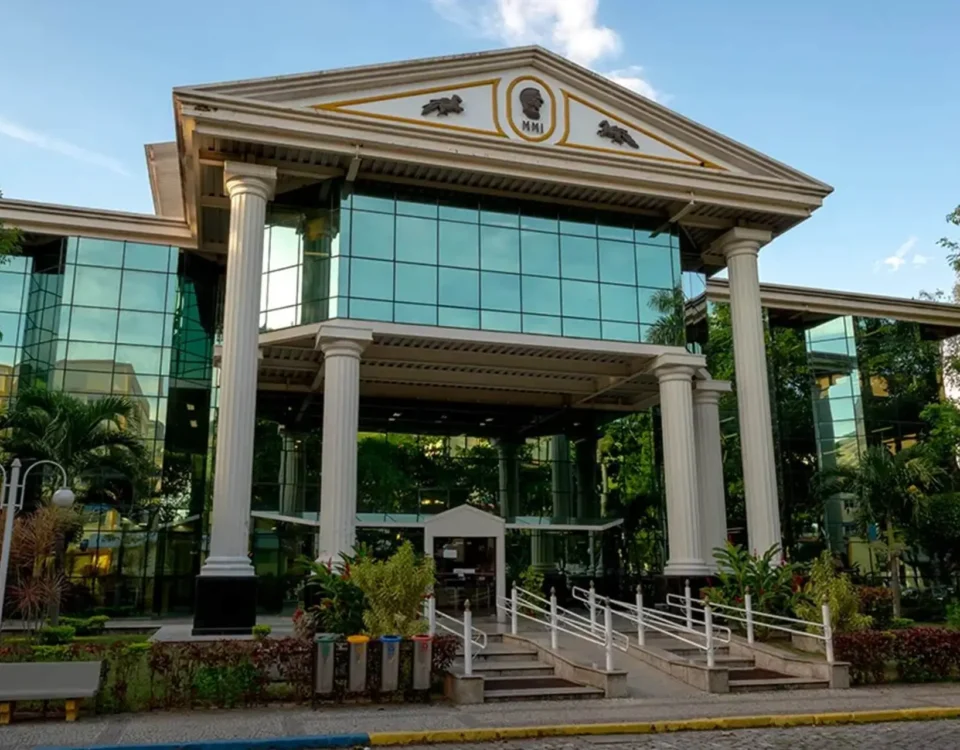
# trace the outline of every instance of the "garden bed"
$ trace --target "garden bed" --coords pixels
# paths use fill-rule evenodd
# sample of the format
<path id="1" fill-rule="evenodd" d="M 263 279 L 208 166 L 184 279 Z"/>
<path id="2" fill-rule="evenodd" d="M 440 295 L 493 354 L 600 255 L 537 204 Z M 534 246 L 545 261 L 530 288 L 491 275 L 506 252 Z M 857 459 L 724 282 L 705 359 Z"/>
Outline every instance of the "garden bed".
<path id="1" fill-rule="evenodd" d="M 960 631 L 934 627 L 916 627 L 904 630 L 884 631 L 871 630 L 836 635 L 834 641 L 837 660 L 850 662 L 851 681 L 853 685 L 878 684 L 895 681 L 911 683 L 960 680 Z"/>

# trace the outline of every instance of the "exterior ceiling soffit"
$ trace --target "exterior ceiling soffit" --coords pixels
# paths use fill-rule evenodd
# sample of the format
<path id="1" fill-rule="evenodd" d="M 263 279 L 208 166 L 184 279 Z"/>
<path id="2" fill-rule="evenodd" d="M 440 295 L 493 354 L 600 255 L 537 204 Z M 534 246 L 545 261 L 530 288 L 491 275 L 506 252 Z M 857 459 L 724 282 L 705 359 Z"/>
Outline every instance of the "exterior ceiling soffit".
<path id="1" fill-rule="evenodd" d="M 903 321 L 960 328 L 960 305 L 949 304 L 865 294 L 767 284 L 761 284 L 761 305 L 766 308 L 830 315 L 851 315 L 865 317 L 890 318 Z M 730 297 L 729 284 L 724 280 L 709 280 L 707 286 L 706 298 L 714 302 L 728 302 Z"/>
<path id="2" fill-rule="evenodd" d="M 476 79 L 514 67 L 528 66 L 538 68 L 575 88 L 588 92 L 600 103 L 615 107 L 666 132 L 672 132 L 693 145 L 711 151 L 713 155 L 749 172 L 758 170 L 791 182 L 803 183 L 815 189 L 822 198 L 833 190 L 830 186 L 706 127 L 541 47 L 531 46 L 510 49 L 358 67 L 347 69 L 228 83 L 175 88 L 175 96 L 208 95 L 236 99 L 270 101 L 300 99 L 408 84 L 422 84 L 431 80 L 454 78 L 461 75 Z"/>
<path id="3" fill-rule="evenodd" d="M 16 200 L 0 199 L 0 221 L 28 232 L 62 236 L 82 236 L 107 239 L 123 239 L 188 248 L 196 248 L 196 240 L 183 220 L 144 214 L 138 214 Z"/>
<path id="4" fill-rule="evenodd" d="M 379 159 L 422 164 L 433 162 L 435 166 L 529 179 L 568 183 L 573 179 L 597 189 L 621 189 L 635 193 L 660 195 L 671 200 L 766 210 L 805 218 L 822 203 L 825 191 L 809 184 L 654 161 L 638 164 L 633 157 L 560 152 L 538 145 L 465 133 L 431 132 L 431 148 L 425 150 L 423 132 L 418 126 L 363 120 L 332 111 L 297 110 L 245 100 L 235 100 L 227 113 L 206 104 L 203 108 L 185 107 L 182 115 L 193 123 L 189 131 L 215 138 L 228 138 L 266 145 L 283 145 L 310 150 L 328 150 L 350 158 L 358 153 L 363 160 Z"/>

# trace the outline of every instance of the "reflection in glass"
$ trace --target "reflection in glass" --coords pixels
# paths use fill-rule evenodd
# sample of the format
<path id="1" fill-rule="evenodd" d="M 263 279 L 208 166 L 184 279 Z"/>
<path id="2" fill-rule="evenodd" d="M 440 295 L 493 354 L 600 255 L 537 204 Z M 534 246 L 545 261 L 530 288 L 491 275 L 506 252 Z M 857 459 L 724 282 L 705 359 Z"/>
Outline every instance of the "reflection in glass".
<path id="1" fill-rule="evenodd" d="M 558 317 L 528 314 L 524 313 L 522 319 L 523 332 L 535 334 L 554 335 L 562 335 L 562 330 L 561 319 Z"/>
<path id="2" fill-rule="evenodd" d="M 596 283 L 580 281 L 573 281 L 564 279 L 562 283 L 563 309 L 565 316 L 571 316 L 581 318 L 600 318 L 599 293 L 599 285 Z"/>
<path id="3" fill-rule="evenodd" d="M 158 342 L 166 343 L 164 337 L 164 317 L 162 314 L 126 311 L 120 318 L 117 334 L 117 343 L 132 344 L 154 345 Z"/>
<path id="4" fill-rule="evenodd" d="M 602 316 L 603 320 L 630 322 L 638 322 L 638 303 L 636 290 L 632 287 L 609 284 L 601 284 L 600 295 Z"/>
<path id="5" fill-rule="evenodd" d="M 540 232 L 526 231 L 521 231 L 520 236 L 523 273 L 544 276 L 559 277 L 559 235 Z"/>
<path id="6" fill-rule="evenodd" d="M 479 229 L 477 225 L 461 224 L 441 221 L 439 225 L 439 261 L 441 265 L 479 269 Z"/>
<path id="7" fill-rule="evenodd" d="M 514 313 L 506 313 L 483 310 L 481 313 L 481 327 L 486 330 L 492 330 L 510 332 L 521 332 L 521 315 Z"/>
<path id="8" fill-rule="evenodd" d="M 350 287 L 350 293 L 352 297 L 361 297 L 370 299 L 391 300 L 393 296 L 393 264 L 389 262 L 354 258 L 351 262 Z"/>
<path id="9" fill-rule="evenodd" d="M 600 338 L 601 333 L 600 322 L 596 320 L 587 320 L 564 317 L 562 323 L 563 335 L 571 337 L 588 338 Z"/>
<path id="10" fill-rule="evenodd" d="M 132 242 L 125 242 L 123 262 L 124 268 L 161 272 L 176 271 L 177 248 L 172 247 L 144 244 Z M 105 265 L 120 265 L 116 263 L 108 263 Z"/>
<path id="11" fill-rule="evenodd" d="M 76 245 L 75 258 L 74 262 L 79 264 L 103 266 L 114 268 L 121 268 L 124 257 L 124 242 L 120 241 L 87 238 L 80 237 Z M 147 246 L 163 257 L 164 265 L 167 260 L 166 255 L 159 251 L 158 246 Z"/>
<path id="12" fill-rule="evenodd" d="M 481 307 L 486 310 L 497 310 L 520 311 L 520 277 L 512 274 L 484 272 L 481 275 Z M 517 330 L 519 330 L 519 316 Z M 484 328 L 488 327 L 484 324 Z"/>
<path id="13" fill-rule="evenodd" d="M 518 273 L 520 269 L 519 244 L 519 236 L 515 230 L 498 227 L 481 226 L 481 268 L 485 270 Z"/>
<path id="14" fill-rule="evenodd" d="M 76 269 L 76 278 L 73 295 L 73 304 L 80 305 L 106 307 L 117 307 L 119 303 L 121 284 L 121 271 L 117 269 L 90 267 L 81 266 Z"/>
<path id="15" fill-rule="evenodd" d="M 523 312 L 547 315 L 559 316 L 561 311 L 560 290 L 559 280 L 549 278 L 525 276 L 522 279 L 522 300 Z"/>
<path id="16" fill-rule="evenodd" d="M 165 310 L 170 276 L 163 274 L 126 270 L 123 274 L 122 287 L 120 299 L 120 306 L 125 309 L 155 311 L 160 312 Z"/>
<path id="17" fill-rule="evenodd" d="M 117 333 L 118 312 L 114 309 L 74 307 L 69 310 L 69 335 L 71 339 L 94 341 L 114 341 Z"/>
<path id="18" fill-rule="evenodd" d="M 571 279 L 598 280 L 598 274 L 597 240 L 587 238 L 561 235 L 561 274 L 564 279 Z"/>
<path id="19" fill-rule="evenodd" d="M 627 323 L 603 321 L 601 325 L 601 332 L 602 338 L 610 340 L 619 340 L 633 342 L 639 341 L 640 334 L 638 325 L 634 323 Z"/>
<path id="20" fill-rule="evenodd" d="M 396 222 L 396 257 L 398 261 L 407 261 L 419 263 L 437 264 L 437 238 L 438 230 L 436 221 L 428 219 L 403 216 L 398 216 Z"/>
<path id="21" fill-rule="evenodd" d="M 478 310 L 474 310 L 450 307 L 439 307 L 438 312 L 438 324 L 441 326 L 476 329 L 480 329 L 480 314 Z"/>
<path id="22" fill-rule="evenodd" d="M 447 268 L 439 268 L 439 301 L 441 305 L 479 308 L 479 272 L 470 270 Z"/>
<path id="23" fill-rule="evenodd" d="M 678 280 L 673 271 L 671 256 L 669 248 L 640 245 L 635 245 L 638 284 L 642 286 L 665 288 L 674 288 Z"/>
<path id="24" fill-rule="evenodd" d="M 352 218 L 352 232 L 351 255 L 355 257 L 376 258 L 391 260 L 394 256 L 394 216 L 390 214 L 371 213 L 354 210 Z"/>
<path id="25" fill-rule="evenodd" d="M 358 299 L 351 299 L 349 305 L 349 317 L 361 320 L 369 320 L 392 321 L 393 308 L 393 303 Z"/>
<path id="26" fill-rule="evenodd" d="M 395 300 L 402 302 L 412 302 L 426 304 L 435 304 L 437 300 L 437 268 L 432 266 L 397 263 L 395 269 Z"/>
<path id="27" fill-rule="evenodd" d="M 433 305 L 426 305 L 402 303 L 399 302 L 394 305 L 394 321 L 398 323 L 404 323 L 428 325 L 437 325 L 437 308 Z"/>

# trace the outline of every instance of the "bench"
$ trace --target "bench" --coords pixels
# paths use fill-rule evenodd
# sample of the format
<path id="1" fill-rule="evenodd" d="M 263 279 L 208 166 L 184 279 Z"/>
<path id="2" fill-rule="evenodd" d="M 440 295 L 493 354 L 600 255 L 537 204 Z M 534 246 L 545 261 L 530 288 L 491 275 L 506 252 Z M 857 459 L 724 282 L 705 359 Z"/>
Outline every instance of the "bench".
<path id="1" fill-rule="evenodd" d="M 10 724 L 15 703 L 19 701 L 29 701 L 66 700 L 66 721 L 77 720 L 79 700 L 94 697 L 98 692 L 101 674 L 101 661 L 88 661 L 84 662 L 34 662 L 0 663 L 0 725 Z"/>

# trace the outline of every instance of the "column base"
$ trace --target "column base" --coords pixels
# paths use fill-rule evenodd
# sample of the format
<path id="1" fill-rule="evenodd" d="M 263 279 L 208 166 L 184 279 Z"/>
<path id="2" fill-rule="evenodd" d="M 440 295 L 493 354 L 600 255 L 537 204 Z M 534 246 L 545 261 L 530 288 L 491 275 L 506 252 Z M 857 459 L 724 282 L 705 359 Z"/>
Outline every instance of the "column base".
<path id="1" fill-rule="evenodd" d="M 250 635 L 256 623 L 257 595 L 257 578 L 253 576 L 207 576 L 201 575 L 196 577 L 196 594 L 194 620 L 192 632 L 193 636 L 208 635 Z"/>
<path id="2" fill-rule="evenodd" d="M 690 560 L 688 561 L 669 561 L 664 568 L 664 575 L 668 577 L 688 577 L 692 579 L 700 577 L 704 578 L 715 574 L 714 568 L 700 560 Z"/>

